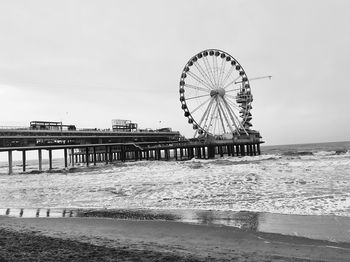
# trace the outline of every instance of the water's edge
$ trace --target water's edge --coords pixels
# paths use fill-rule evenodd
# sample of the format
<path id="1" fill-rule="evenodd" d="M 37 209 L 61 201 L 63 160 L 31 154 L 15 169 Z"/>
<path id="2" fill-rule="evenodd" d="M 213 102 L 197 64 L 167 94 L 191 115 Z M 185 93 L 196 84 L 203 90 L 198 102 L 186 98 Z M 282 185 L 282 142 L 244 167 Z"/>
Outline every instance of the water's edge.
<path id="1" fill-rule="evenodd" d="M 16 209 L 0 209 L 0 217 L 5 216 L 22 219 L 29 218 L 51 218 L 55 219 L 62 218 L 88 217 L 100 218 L 138 220 L 148 220 L 169 221 L 187 223 L 202 225 L 235 227 L 247 231 L 266 233 L 270 233 L 308 238 L 310 239 L 323 240 L 340 243 L 341 242 L 350 243 L 350 237 L 349 233 L 350 225 L 350 217 L 346 217 L 330 215 L 323 216 L 315 215 L 300 215 L 242 211 L 237 212 L 233 211 L 222 211 L 204 210 L 182 209 L 177 210 L 151 209 L 63 209 L 59 208 L 47 209 Z"/>

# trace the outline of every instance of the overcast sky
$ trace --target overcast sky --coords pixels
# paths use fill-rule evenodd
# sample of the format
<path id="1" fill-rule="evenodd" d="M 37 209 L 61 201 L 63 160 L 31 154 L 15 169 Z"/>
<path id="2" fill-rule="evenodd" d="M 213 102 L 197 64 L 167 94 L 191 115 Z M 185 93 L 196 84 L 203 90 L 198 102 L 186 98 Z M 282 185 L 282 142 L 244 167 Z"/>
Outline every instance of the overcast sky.
<path id="1" fill-rule="evenodd" d="M 187 123 L 179 102 L 178 84 L 183 65 L 196 53 L 209 48 L 221 49 L 229 53 L 241 63 L 249 77 L 272 75 L 272 80 L 265 79 L 251 82 L 253 97 L 253 128 L 260 131 L 267 144 L 283 144 L 350 140 L 350 90 L 349 86 L 350 52 L 350 1 L 332 0 L 253 1 L 245 0 L 214 1 L 164 0 L 82 1 L 27 1 L 1 0 L 0 8 L 0 125 L 15 125 L 28 126 L 31 120 L 61 121 L 81 127 L 109 128 L 113 118 L 128 119 L 138 123 L 141 128 L 171 127 L 187 136 L 193 135 L 192 126 Z"/>

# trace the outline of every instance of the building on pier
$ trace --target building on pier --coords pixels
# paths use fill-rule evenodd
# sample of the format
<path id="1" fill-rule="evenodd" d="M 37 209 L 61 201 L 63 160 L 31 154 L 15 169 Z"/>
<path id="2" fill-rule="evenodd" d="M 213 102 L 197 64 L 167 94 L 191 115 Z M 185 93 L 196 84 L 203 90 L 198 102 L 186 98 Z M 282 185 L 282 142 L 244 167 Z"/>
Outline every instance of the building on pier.
<path id="1" fill-rule="evenodd" d="M 17 127 L 0 127 L 0 147 L 15 147 L 53 145 L 69 145 L 92 144 L 118 143 L 139 142 L 173 141 L 178 141 L 181 136 L 178 131 L 164 130 L 139 130 L 136 123 L 127 123 L 127 128 L 118 128 L 114 125 L 112 129 L 105 129 L 91 128 L 87 129 L 85 128 L 79 129 L 74 126 L 76 125 L 64 125 L 60 122 L 40 121 L 31 121 L 29 128 Z"/>

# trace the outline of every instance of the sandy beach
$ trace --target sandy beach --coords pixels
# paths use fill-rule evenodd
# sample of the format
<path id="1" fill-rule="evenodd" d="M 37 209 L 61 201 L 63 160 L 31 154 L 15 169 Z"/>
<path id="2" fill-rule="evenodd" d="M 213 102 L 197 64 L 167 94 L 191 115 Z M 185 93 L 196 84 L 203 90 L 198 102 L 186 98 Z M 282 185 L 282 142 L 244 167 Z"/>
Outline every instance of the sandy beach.
<path id="1" fill-rule="evenodd" d="M 0 220 L 0 261 L 7 261 L 348 261 L 350 254 L 350 244 L 330 242 L 322 240 L 315 240 L 299 237 L 249 231 L 227 226 L 203 225 L 198 225 L 169 221 L 152 221 L 126 220 L 103 218 L 15 218 L 2 216 Z"/>

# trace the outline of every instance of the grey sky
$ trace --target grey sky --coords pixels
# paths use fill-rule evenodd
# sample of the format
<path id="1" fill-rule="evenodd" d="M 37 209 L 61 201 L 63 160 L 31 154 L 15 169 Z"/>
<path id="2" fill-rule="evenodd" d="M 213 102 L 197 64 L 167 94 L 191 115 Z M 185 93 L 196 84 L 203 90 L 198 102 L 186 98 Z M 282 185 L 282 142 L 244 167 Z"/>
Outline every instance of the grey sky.
<path id="1" fill-rule="evenodd" d="M 243 66 L 249 77 L 272 75 L 272 80 L 258 80 L 251 83 L 253 95 L 253 128 L 259 130 L 268 144 L 299 143 L 350 140 L 349 99 L 350 95 L 348 70 L 350 66 L 349 1 L 332 0 L 326 1 L 260 1 L 188 1 L 166 1 L 162 0 L 136 1 L 4 1 L 0 2 L 0 125 L 28 125 L 30 120 L 49 120 L 75 124 L 79 127 L 110 127 L 112 118 L 131 119 L 144 128 L 150 127 L 169 126 L 188 136 L 194 133 L 183 115 L 178 98 L 178 84 L 181 71 L 188 59 L 199 51 L 209 48 L 222 49 L 234 56 Z"/>

